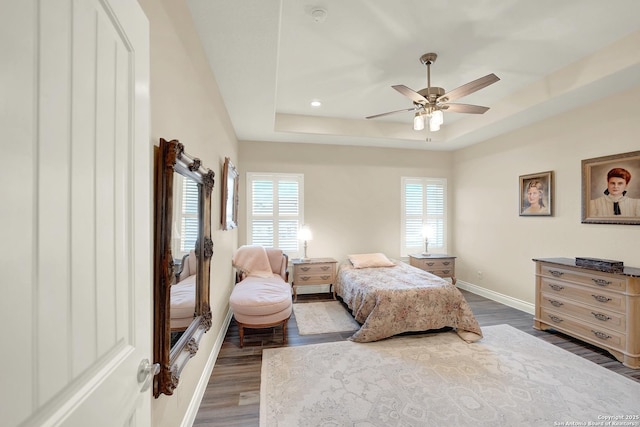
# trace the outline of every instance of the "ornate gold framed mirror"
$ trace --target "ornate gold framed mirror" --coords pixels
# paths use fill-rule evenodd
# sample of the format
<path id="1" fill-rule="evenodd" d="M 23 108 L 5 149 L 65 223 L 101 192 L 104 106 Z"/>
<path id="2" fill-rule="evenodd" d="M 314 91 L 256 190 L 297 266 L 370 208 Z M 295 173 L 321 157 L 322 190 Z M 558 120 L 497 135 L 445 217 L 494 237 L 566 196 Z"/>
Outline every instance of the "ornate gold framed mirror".
<path id="1" fill-rule="evenodd" d="M 154 381 L 154 396 L 158 397 L 161 393 L 171 395 L 178 384 L 181 372 L 188 360 L 196 354 L 201 337 L 211 326 L 211 312 L 209 300 L 210 262 L 213 252 L 213 243 L 211 239 L 211 193 L 214 186 L 214 172 L 202 167 L 200 160 L 185 153 L 183 144 L 176 140 L 160 139 L 160 146 L 155 148 L 155 172 L 154 271 L 154 363 L 160 363 L 160 371 Z"/>

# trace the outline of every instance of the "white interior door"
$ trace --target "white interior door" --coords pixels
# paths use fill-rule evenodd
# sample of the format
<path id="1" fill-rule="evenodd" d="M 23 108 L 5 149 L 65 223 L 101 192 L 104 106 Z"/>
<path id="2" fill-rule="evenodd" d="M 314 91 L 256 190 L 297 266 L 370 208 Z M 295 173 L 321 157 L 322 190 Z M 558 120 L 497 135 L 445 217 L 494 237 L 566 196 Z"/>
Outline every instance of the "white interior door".
<path id="1" fill-rule="evenodd" d="M 141 360 L 151 359 L 152 213 L 151 209 L 152 151 L 149 136 L 149 24 L 136 0 L 2 0 L 0 14 L 0 91 L 3 137 L 3 164 L 0 168 L 0 222 L 2 229 L 0 256 L 3 271 L 0 311 L 3 334 L 0 361 L 2 426 L 150 426 L 150 389 L 144 392 L 136 374 Z"/>

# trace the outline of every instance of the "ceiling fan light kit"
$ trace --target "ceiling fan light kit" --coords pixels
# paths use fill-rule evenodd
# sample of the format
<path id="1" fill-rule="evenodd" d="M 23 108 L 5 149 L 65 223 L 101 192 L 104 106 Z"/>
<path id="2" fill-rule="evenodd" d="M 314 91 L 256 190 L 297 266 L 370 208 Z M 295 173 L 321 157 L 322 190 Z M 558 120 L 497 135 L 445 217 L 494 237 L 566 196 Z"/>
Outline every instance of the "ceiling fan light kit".
<path id="1" fill-rule="evenodd" d="M 413 104 L 412 108 L 388 112 L 366 117 L 366 119 L 376 118 L 400 112 L 413 111 L 414 115 L 413 129 L 419 132 L 425 128 L 426 118 L 429 117 L 429 130 L 433 132 L 438 131 L 444 120 L 442 111 L 447 111 L 471 114 L 483 114 L 490 108 L 475 105 L 452 103 L 450 102 L 475 92 L 500 80 L 496 75 L 492 73 L 463 85 L 448 92 L 439 87 L 432 87 L 430 83 L 430 67 L 437 59 L 437 53 L 426 53 L 420 57 L 420 62 L 427 67 L 427 88 L 415 91 L 404 85 L 392 85 L 394 89 L 412 100 Z"/>

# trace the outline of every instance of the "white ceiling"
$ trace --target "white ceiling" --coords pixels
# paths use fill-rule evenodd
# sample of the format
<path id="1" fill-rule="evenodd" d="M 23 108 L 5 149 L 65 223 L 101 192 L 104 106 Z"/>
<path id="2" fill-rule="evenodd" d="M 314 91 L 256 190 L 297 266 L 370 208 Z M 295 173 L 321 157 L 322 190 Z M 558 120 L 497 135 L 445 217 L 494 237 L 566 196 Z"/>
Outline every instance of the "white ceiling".
<path id="1" fill-rule="evenodd" d="M 453 151 L 640 84 L 640 0 L 458 0 L 454 2 L 436 0 L 186 0 L 239 140 L 337 144 Z M 411 101 L 390 87 L 400 83 L 416 90 L 426 87 L 426 67 L 419 62 L 421 54 L 435 52 L 439 57 L 431 69 L 431 84 L 449 90 L 493 72 L 502 80 L 455 102 L 492 107 L 486 114 L 476 115 L 445 112 L 445 122 L 440 132 L 413 131 L 410 111 L 367 121 L 365 116 L 412 107 Z M 325 22 L 316 22 L 310 11 L 320 7 L 327 12 Z M 322 107 L 314 108 L 309 105 L 314 98 L 322 101 Z"/>

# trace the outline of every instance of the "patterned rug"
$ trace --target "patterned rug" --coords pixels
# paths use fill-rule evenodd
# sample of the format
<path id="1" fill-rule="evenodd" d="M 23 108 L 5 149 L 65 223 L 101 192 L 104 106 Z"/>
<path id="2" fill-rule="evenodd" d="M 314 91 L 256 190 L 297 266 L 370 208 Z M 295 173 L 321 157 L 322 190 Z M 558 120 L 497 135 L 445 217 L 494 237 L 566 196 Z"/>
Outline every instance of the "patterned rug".
<path id="1" fill-rule="evenodd" d="M 640 384 L 591 362 L 507 325 L 483 327 L 484 339 L 468 345 L 452 331 L 429 335 L 398 337 L 371 343 L 357 343 L 348 341 L 263 350 L 260 402 L 260 426 L 543 426 L 566 425 L 620 425 L 606 422 L 632 422 L 636 426 L 640 425 L 638 418 L 626 418 L 640 415 Z"/>
<path id="2" fill-rule="evenodd" d="M 308 335 L 335 332 L 352 331 L 358 330 L 360 326 L 346 309 L 342 305 L 339 301 L 332 301 L 328 302 L 300 303 L 293 304 L 293 309 L 298 329 L 300 335 Z"/>

